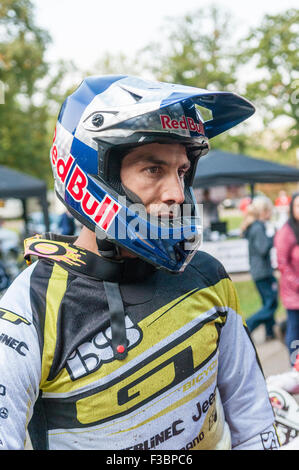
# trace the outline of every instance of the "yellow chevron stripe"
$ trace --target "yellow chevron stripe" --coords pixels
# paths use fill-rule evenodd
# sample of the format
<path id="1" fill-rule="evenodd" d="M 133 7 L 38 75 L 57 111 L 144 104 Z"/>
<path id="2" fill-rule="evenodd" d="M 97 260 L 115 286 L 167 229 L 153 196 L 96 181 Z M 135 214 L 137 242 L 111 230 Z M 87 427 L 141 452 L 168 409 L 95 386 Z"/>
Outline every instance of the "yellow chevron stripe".
<path id="1" fill-rule="evenodd" d="M 55 263 L 53 269 L 48 285 L 46 297 L 46 304 L 44 345 L 42 361 L 42 366 L 41 389 L 43 385 L 47 380 L 53 360 L 57 338 L 57 320 L 59 308 L 67 286 L 68 272 Z"/>

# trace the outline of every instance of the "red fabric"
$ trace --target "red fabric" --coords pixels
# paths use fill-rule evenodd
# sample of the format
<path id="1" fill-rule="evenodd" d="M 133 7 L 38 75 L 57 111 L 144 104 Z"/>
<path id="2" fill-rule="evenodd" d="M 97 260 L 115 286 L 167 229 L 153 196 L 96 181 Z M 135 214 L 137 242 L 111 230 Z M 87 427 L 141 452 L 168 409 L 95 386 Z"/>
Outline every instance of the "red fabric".
<path id="1" fill-rule="evenodd" d="M 291 201 L 291 197 L 286 195 L 284 197 L 283 195 L 279 197 L 275 200 L 275 206 L 289 206 L 289 205 Z"/>
<path id="2" fill-rule="evenodd" d="M 299 309 L 299 246 L 296 242 L 295 234 L 287 222 L 275 235 L 274 243 L 277 255 L 278 268 L 281 274 L 280 283 L 280 294 L 282 302 L 285 308 L 290 309 Z"/>

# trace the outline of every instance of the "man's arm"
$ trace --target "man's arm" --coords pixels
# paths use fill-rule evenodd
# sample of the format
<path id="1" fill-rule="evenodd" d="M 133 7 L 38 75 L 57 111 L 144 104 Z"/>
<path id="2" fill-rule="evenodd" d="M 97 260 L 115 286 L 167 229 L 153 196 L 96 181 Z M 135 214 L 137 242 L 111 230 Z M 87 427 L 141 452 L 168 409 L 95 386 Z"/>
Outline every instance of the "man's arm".
<path id="1" fill-rule="evenodd" d="M 31 418 L 34 404 L 38 396 L 41 364 L 41 356 L 37 332 L 34 323 L 30 300 L 30 276 L 36 265 L 32 265 L 20 274 L 0 300 L 0 450 L 8 450 L 24 449 L 27 425 Z"/>
<path id="2" fill-rule="evenodd" d="M 226 420 L 230 428 L 232 440 L 232 448 L 238 450 L 250 450 L 279 449 L 279 444 L 274 423 L 274 415 L 270 402 L 263 374 L 254 348 L 243 322 L 236 293 L 233 284 L 229 283 L 229 291 L 227 297 L 229 302 L 228 306 L 229 310 L 227 321 L 221 333 L 219 349 L 219 366 L 218 385 Z"/>

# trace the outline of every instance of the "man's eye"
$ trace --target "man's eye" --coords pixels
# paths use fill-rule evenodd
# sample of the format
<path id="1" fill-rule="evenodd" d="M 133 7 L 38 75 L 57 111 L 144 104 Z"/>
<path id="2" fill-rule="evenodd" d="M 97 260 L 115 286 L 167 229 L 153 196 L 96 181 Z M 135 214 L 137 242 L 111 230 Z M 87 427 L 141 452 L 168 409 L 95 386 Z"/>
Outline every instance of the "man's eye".
<path id="1" fill-rule="evenodd" d="M 150 167 L 146 169 L 147 172 L 153 175 L 155 174 L 159 174 L 159 173 L 161 170 L 161 168 L 156 166 L 154 167 Z"/>

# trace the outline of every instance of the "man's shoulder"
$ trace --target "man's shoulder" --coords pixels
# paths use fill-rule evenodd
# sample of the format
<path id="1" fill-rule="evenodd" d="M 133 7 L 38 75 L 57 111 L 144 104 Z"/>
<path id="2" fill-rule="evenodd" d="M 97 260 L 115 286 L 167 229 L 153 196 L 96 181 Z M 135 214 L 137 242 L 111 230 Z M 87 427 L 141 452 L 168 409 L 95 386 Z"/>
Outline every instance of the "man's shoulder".
<path id="1" fill-rule="evenodd" d="M 211 283 L 215 283 L 225 278 L 230 278 L 224 267 L 222 263 L 216 258 L 205 251 L 199 250 L 193 258 L 190 263 L 189 268 L 190 269 L 197 272 L 201 276 L 209 279 Z"/>

